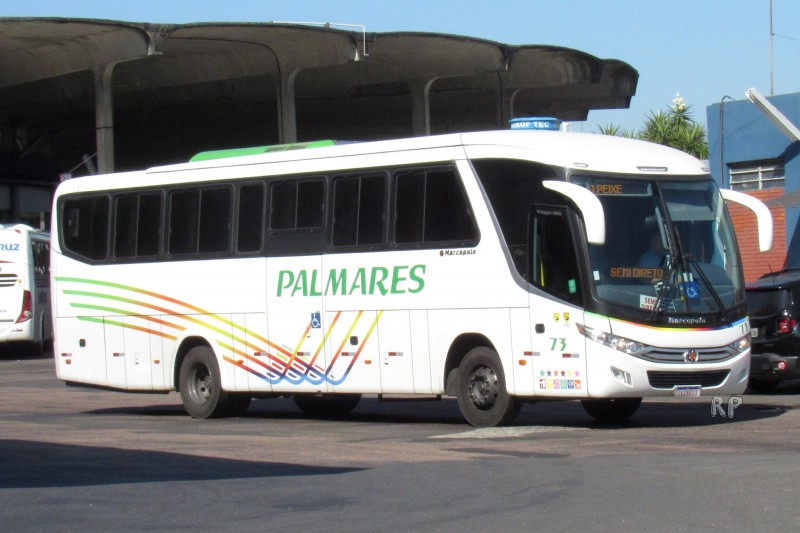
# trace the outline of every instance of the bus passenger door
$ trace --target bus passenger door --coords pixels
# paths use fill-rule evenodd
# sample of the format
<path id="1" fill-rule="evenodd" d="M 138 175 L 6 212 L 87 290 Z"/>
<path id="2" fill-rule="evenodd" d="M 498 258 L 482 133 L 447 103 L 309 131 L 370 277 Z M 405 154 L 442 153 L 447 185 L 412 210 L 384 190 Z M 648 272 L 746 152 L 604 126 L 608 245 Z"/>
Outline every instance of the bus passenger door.
<path id="1" fill-rule="evenodd" d="M 576 322 L 583 322 L 583 297 L 575 236 L 567 209 L 562 207 L 537 206 L 532 209 L 530 223 L 531 262 L 528 269 L 529 281 L 543 292 L 530 293 L 531 319 L 533 325 L 531 358 L 535 393 L 540 396 L 583 397 L 587 396 L 586 375 L 586 339 L 577 329 Z"/>

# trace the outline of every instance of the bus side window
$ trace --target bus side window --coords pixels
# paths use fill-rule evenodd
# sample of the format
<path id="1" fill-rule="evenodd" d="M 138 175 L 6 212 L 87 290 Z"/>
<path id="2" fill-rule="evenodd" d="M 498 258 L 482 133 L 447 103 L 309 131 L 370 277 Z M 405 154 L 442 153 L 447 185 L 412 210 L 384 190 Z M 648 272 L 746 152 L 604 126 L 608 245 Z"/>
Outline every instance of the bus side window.
<path id="1" fill-rule="evenodd" d="M 142 194 L 139 199 L 137 229 L 137 236 L 136 255 L 140 257 L 145 256 L 151 256 L 159 254 L 161 245 L 162 225 L 162 197 L 160 193 L 153 194 Z"/>
<path id="2" fill-rule="evenodd" d="M 33 262 L 34 266 L 34 272 L 37 287 L 49 287 L 50 283 L 49 277 L 50 269 L 50 247 L 48 242 L 32 239 L 31 241 Z"/>
<path id="3" fill-rule="evenodd" d="M 236 245 L 237 251 L 241 253 L 258 252 L 262 246 L 264 229 L 265 185 L 261 182 L 244 184 L 239 188 Z"/>
<path id="4" fill-rule="evenodd" d="M 161 249 L 162 219 L 162 196 L 160 192 L 152 193 L 137 192 L 137 193 L 119 195 L 115 197 L 114 203 L 113 250 L 114 258 L 118 260 L 127 260 L 145 257 L 153 258 L 159 254 Z"/>
<path id="5" fill-rule="evenodd" d="M 286 230 L 321 229 L 324 219 L 325 195 L 325 181 L 321 178 L 307 179 L 275 182 L 271 184 L 270 191 L 271 198 L 270 213 L 270 227 L 271 231 Z"/>
<path id="6" fill-rule="evenodd" d="M 230 251 L 231 231 L 232 192 L 230 187 L 203 189 L 201 195 L 198 252 L 203 253 L 217 253 Z"/>
<path id="7" fill-rule="evenodd" d="M 232 196 L 231 187 L 211 187 L 203 189 L 183 190 L 173 191 L 170 196 L 169 237 L 169 254 L 219 253 L 229 251 L 230 247 Z"/>
<path id="8" fill-rule="evenodd" d="M 384 243 L 386 212 L 386 174 L 372 175 L 340 176 L 335 178 L 333 183 L 334 193 L 332 243 L 334 247 L 379 245 Z"/>
<path id="9" fill-rule="evenodd" d="M 109 218 L 110 210 L 109 205 L 110 201 L 107 196 L 89 196 L 65 199 L 61 208 L 60 230 L 65 250 L 92 260 L 105 260 L 108 255 L 108 236 L 110 224 Z"/>
<path id="10" fill-rule="evenodd" d="M 571 231 L 565 208 L 535 207 L 531 219 L 531 252 L 530 281 L 547 291 L 580 305 L 582 300 L 580 286 L 578 262 Z"/>
<path id="11" fill-rule="evenodd" d="M 471 213 L 470 205 L 461 186 L 458 176 L 454 168 L 435 168 L 397 173 L 395 177 L 395 202 L 394 243 L 399 244 L 414 244 L 449 243 L 453 246 L 461 246 L 477 239 L 477 229 Z"/>
<path id="12" fill-rule="evenodd" d="M 173 191 L 170 195 L 169 240 L 168 250 L 170 254 L 176 254 L 197 253 L 198 224 L 200 197 L 200 190 L 191 191 Z"/>

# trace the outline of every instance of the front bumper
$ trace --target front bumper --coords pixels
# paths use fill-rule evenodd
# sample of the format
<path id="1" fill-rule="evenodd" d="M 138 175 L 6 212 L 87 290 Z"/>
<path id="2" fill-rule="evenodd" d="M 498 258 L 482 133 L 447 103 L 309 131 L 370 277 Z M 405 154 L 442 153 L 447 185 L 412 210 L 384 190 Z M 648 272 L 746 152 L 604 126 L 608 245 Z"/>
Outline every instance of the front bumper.
<path id="1" fill-rule="evenodd" d="M 0 325 L 0 343 L 13 342 L 27 342 L 32 341 L 35 339 L 32 326 L 34 322 L 31 320 L 19 323 L 7 323 Z"/>

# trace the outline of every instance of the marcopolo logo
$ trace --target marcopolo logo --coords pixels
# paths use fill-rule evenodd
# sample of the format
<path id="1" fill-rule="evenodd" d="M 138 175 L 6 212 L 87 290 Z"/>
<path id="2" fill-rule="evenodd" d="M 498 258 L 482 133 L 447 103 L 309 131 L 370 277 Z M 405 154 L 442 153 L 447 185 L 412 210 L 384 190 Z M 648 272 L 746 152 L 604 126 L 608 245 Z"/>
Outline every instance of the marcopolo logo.
<path id="1" fill-rule="evenodd" d="M 282 270 L 278 271 L 277 296 L 311 296 L 336 295 L 340 296 L 361 295 L 413 294 L 421 292 L 425 286 L 426 265 L 419 264 L 414 266 L 404 265 L 351 269 L 332 269 L 322 273 L 318 269 Z"/>

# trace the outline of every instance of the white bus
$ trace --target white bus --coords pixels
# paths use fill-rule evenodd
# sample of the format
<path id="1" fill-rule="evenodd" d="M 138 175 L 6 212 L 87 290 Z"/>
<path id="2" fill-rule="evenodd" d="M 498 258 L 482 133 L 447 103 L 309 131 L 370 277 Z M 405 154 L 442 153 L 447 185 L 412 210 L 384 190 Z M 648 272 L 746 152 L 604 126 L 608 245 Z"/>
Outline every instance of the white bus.
<path id="1" fill-rule="evenodd" d="M 363 395 L 456 396 L 465 420 L 478 427 L 510 423 L 524 402 L 540 399 L 579 399 L 594 418 L 616 421 L 633 415 L 644 397 L 742 393 L 749 377 L 750 339 L 740 259 L 723 197 L 699 160 L 675 150 L 643 142 L 600 135 L 536 131 L 496 131 L 361 143 L 318 142 L 306 150 L 297 145 L 204 153 L 187 163 L 135 172 L 72 179 L 59 185 L 54 204 L 52 263 L 56 325 L 55 355 L 58 377 L 68 382 L 131 391 L 179 391 L 188 414 L 200 418 L 243 414 L 253 397 L 292 396 L 302 412 L 334 416 L 352 410 Z M 769 210 L 738 192 L 729 196 L 757 206 L 766 247 L 772 242 Z M 658 265 L 637 263 L 654 235 L 660 257 Z"/>
<path id="2" fill-rule="evenodd" d="M 49 263 L 50 259 L 50 237 L 48 233 L 23 224 L 0 225 L 0 343 L 8 343 L 18 347 L 31 348 L 34 353 L 41 353 L 45 344 L 52 336 Z"/>

